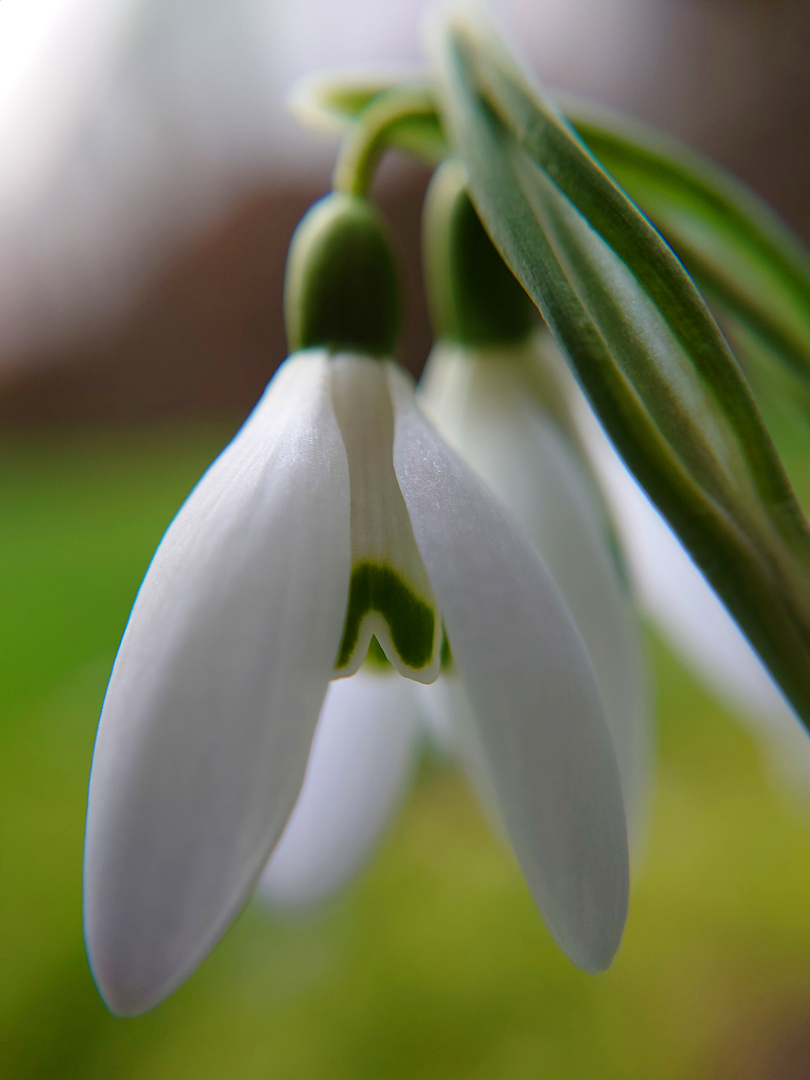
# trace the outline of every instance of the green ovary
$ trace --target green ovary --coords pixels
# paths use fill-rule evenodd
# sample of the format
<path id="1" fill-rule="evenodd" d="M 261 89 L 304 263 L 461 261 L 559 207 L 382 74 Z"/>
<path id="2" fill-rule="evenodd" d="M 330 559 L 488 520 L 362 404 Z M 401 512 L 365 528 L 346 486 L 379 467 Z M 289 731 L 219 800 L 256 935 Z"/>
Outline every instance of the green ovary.
<path id="1" fill-rule="evenodd" d="M 365 561 L 356 565 L 352 571 L 344 630 L 336 664 L 338 671 L 347 665 L 356 647 L 361 626 L 366 615 L 374 610 L 383 616 L 388 626 L 392 643 L 403 663 L 414 670 L 421 670 L 431 662 L 433 656 L 436 616 L 431 606 L 421 600 L 396 572 L 386 566 Z"/>

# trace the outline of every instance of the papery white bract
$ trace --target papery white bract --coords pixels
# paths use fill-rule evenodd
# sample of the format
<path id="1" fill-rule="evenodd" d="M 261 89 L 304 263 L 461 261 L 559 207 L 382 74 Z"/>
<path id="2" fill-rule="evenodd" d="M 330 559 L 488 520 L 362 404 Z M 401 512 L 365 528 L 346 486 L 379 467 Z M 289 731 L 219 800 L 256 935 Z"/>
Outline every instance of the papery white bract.
<path id="1" fill-rule="evenodd" d="M 443 624 L 475 718 L 499 807 L 533 894 L 557 942 L 587 971 L 603 970 L 618 947 L 626 914 L 628 879 L 624 814 L 618 769 L 588 655 L 568 608 L 540 556 L 493 496 L 438 436 L 415 407 L 411 381 L 393 364 L 364 356 L 309 350 L 293 355 L 279 371 L 246 425 L 198 485 L 166 534 L 143 583 L 119 652 L 102 713 L 90 784 L 85 871 L 85 920 L 88 949 L 96 979 L 111 1009 L 122 1014 L 142 1013 L 171 992 L 209 952 L 251 893 L 291 814 L 302 785 L 318 717 L 331 679 L 360 666 L 373 633 L 398 671 L 425 683 L 437 676 Z"/>

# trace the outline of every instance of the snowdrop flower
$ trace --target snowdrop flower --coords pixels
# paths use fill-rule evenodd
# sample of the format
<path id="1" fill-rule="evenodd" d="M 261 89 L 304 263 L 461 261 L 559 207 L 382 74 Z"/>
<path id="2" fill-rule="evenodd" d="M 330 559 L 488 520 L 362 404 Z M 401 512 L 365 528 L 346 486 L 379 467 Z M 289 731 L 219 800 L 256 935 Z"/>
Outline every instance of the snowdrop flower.
<path id="1" fill-rule="evenodd" d="M 427 194 L 424 222 L 425 273 L 437 338 L 420 384 L 420 402 L 442 434 L 504 503 L 547 562 L 574 617 L 590 655 L 618 761 L 631 839 L 640 839 L 647 785 L 650 727 L 637 620 L 623 561 L 598 487 L 570 414 L 566 397 L 570 379 L 548 331 L 538 331 L 536 310 L 491 244 L 469 199 L 465 166 L 451 158 L 437 170 Z M 463 693 L 452 687 L 440 709 L 455 716 L 455 734 L 449 733 L 489 805 L 487 768 L 470 725 Z"/>
<path id="2" fill-rule="evenodd" d="M 640 848 L 647 788 L 650 727 L 635 612 L 615 546 L 609 550 L 610 532 L 595 485 L 569 423 L 566 435 L 548 410 L 548 399 L 556 394 L 559 414 L 564 384 L 554 365 L 560 360 L 548 334 L 534 334 L 534 310 L 513 281 L 498 284 L 487 278 L 488 297 L 495 297 L 499 322 L 515 339 L 474 349 L 445 340 L 434 348 L 421 385 L 421 402 L 446 437 L 506 504 L 549 565 L 588 647 L 619 763 L 626 811 L 637 856 Z M 434 685 L 419 687 L 364 670 L 355 681 L 332 684 L 323 709 L 300 798 L 260 882 L 261 894 L 278 907 L 302 906 L 321 901 L 349 879 L 374 846 L 404 795 L 421 741 L 420 718 L 427 722 L 429 735 L 463 764 L 498 832 L 507 836 L 467 696 L 451 668 Z M 449 186 L 452 198 L 464 190 L 465 174 L 456 162 L 449 162 L 436 175 L 428 201 L 426 236 L 430 250 L 447 241 L 443 190 Z M 475 250 L 461 251 L 458 266 L 479 263 L 488 243 L 475 217 L 471 218 Z M 429 275 L 434 293 L 446 290 L 454 272 L 448 263 Z M 379 725 L 380 702 L 388 698 L 398 718 L 395 724 Z M 482 299 L 474 296 L 469 306 L 481 319 Z"/>
<path id="3" fill-rule="evenodd" d="M 333 679 L 358 675 L 373 636 L 399 675 L 426 684 L 439 674 L 445 632 L 474 717 L 500 811 L 528 884 L 553 936 L 577 964 L 590 972 L 605 969 L 618 946 L 626 914 L 628 879 L 624 810 L 615 756 L 587 650 L 562 595 L 537 551 L 495 498 L 431 427 L 416 406 L 411 381 L 389 358 L 394 334 L 391 258 L 372 209 L 362 199 L 334 194 L 316 206 L 298 229 L 288 270 L 288 328 L 294 352 L 276 374 L 248 421 L 193 491 L 161 543 L 139 593 L 116 660 L 102 713 L 90 782 L 85 861 L 85 930 L 93 972 L 106 1001 L 117 1014 L 135 1015 L 157 1004 L 189 975 L 217 942 L 252 892 L 297 802 L 321 709 Z M 389 698 L 376 717 L 381 726 L 398 720 Z"/>

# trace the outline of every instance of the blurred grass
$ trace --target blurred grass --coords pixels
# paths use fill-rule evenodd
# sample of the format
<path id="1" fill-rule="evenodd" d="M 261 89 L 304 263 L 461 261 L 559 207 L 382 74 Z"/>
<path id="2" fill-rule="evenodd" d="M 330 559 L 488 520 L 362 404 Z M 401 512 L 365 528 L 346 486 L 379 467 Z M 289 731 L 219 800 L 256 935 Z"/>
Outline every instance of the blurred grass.
<path id="1" fill-rule="evenodd" d="M 193 482 L 230 433 L 197 429 L 19 439 L 0 443 L 0 561 L 3 589 L 0 682 L 0 1073 L 3 1080 L 241 1080 L 377 1078 L 439 1080 L 527 1080 L 539 1077 L 612 1080 L 757 1080 L 810 1078 L 810 790 L 805 804 L 771 790 L 750 735 L 696 685 L 657 641 L 651 640 L 659 705 L 659 763 L 646 860 L 638 871 L 625 943 L 611 972 L 594 979 L 577 971 L 551 943 L 510 856 L 493 841 L 462 781 L 449 769 L 427 762 L 415 792 L 379 856 L 355 885 L 324 911 L 284 923 L 254 903 L 196 975 L 164 1005 L 138 1021 L 112 1019 L 98 999 L 84 959 L 80 906 L 84 802 L 96 721 L 112 659 L 136 590 L 158 539 Z"/>

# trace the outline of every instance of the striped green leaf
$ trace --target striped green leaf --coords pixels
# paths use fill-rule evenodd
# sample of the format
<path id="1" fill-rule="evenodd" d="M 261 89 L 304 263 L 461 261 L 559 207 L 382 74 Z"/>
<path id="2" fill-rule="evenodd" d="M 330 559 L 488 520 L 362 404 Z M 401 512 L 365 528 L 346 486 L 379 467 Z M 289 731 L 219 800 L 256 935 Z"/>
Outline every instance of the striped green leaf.
<path id="1" fill-rule="evenodd" d="M 810 256 L 782 221 L 750 190 L 719 167 L 675 141 L 630 120 L 565 97 L 560 104 L 588 146 L 667 239 L 703 291 L 721 311 L 725 309 L 738 318 L 810 385 Z"/>

